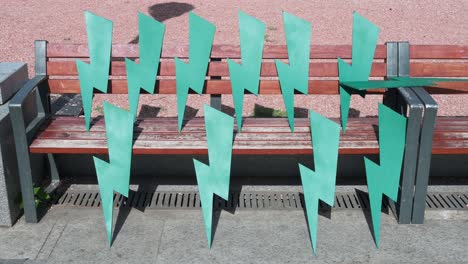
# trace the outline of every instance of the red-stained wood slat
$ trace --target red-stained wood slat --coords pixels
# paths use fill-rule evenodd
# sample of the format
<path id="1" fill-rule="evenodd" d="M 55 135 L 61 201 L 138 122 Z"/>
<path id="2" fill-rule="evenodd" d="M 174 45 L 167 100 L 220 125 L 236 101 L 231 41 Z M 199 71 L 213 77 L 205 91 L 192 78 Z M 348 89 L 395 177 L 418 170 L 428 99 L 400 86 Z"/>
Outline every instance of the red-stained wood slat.
<path id="1" fill-rule="evenodd" d="M 297 118 L 296 134 L 290 133 L 286 118 L 247 118 L 244 122 L 243 133 L 235 135 L 233 154 L 308 154 L 312 152 L 307 118 Z M 134 154 L 207 154 L 206 141 L 202 118 L 196 118 L 189 121 L 181 134 L 177 132 L 175 118 L 151 118 L 137 121 Z M 56 117 L 51 119 L 30 146 L 31 153 L 73 153 L 102 154 L 107 153 L 107 144 L 105 138 L 104 122 L 102 118 L 96 118 L 90 132 L 85 131 L 83 117 Z M 437 122 L 435 128 L 433 148 L 433 154 L 468 154 L 468 117 L 440 117 Z M 340 142 L 340 154 L 378 154 L 378 142 L 376 136 L 376 130 L 377 118 L 351 118 L 347 132 L 342 135 Z"/>
<path id="2" fill-rule="evenodd" d="M 410 64 L 410 76 L 415 77 L 459 77 L 468 76 L 468 61 L 465 63 L 460 63 L 438 62 L 414 62 Z"/>
<path id="3" fill-rule="evenodd" d="M 410 58 L 413 59 L 468 59 L 468 46 L 458 45 L 410 45 Z"/>
<path id="4" fill-rule="evenodd" d="M 79 80 L 73 79 L 48 79 L 50 93 L 60 94 L 73 93 L 80 93 Z M 339 94 L 339 86 L 337 80 L 309 80 L 309 94 L 329 94 L 334 95 Z M 230 94 L 232 93 L 230 80 L 207 80 L 205 83 L 204 94 Z M 259 94 L 281 94 L 279 81 L 273 80 L 260 80 Z M 158 80 L 156 86 L 155 93 L 160 94 L 176 94 L 176 80 Z M 109 81 L 108 93 L 117 94 L 127 94 L 127 81 L 122 79 L 114 79 Z M 368 94 L 382 94 L 385 89 L 377 89 L 368 91 Z"/>
<path id="5" fill-rule="evenodd" d="M 65 44 L 49 43 L 47 46 L 47 58 L 84 58 L 89 57 L 88 45 L 84 44 Z M 315 59 L 335 59 L 339 57 L 346 59 L 351 58 L 351 45 L 311 45 L 310 54 L 310 58 Z M 213 45 L 211 55 L 212 58 L 218 58 L 222 59 L 229 58 L 235 59 L 240 57 L 240 47 L 237 45 Z M 121 58 L 125 57 L 134 58 L 139 57 L 139 50 L 137 44 L 114 44 L 112 47 L 112 56 Z M 286 45 L 264 45 L 263 58 L 268 59 L 286 59 L 288 58 Z M 175 58 L 173 57 L 187 58 L 189 49 L 187 45 L 173 46 L 164 45 L 161 56 L 163 58 Z M 386 59 L 386 45 L 378 45 L 375 54 L 375 59 Z"/>
<path id="6" fill-rule="evenodd" d="M 64 140 L 57 144 L 57 139 L 43 139 L 33 141 L 29 150 L 34 153 L 91 154 L 102 154 L 107 153 L 107 142 L 104 140 Z M 233 154 L 308 154 L 312 153 L 311 142 L 308 140 L 305 141 L 235 141 L 233 147 Z M 207 148 L 206 141 L 202 140 L 198 141 L 195 140 L 191 141 L 146 141 L 137 139 L 134 144 L 133 149 L 133 154 L 207 154 Z M 345 154 L 371 154 L 378 153 L 378 143 L 375 139 L 370 141 L 340 141 L 340 153 Z"/>
<path id="7" fill-rule="evenodd" d="M 75 61 L 49 61 L 47 64 L 47 74 L 51 76 L 75 76 L 78 74 Z M 338 77 L 338 67 L 336 62 L 312 62 L 309 67 L 309 75 L 312 77 Z M 229 76 L 229 70 L 226 62 L 210 62 L 208 69 L 207 76 L 222 76 L 224 77 Z M 160 64 L 159 76 L 175 76 L 175 65 L 174 61 L 162 61 Z M 275 63 L 273 62 L 263 62 L 261 70 L 261 77 L 276 77 L 278 76 Z M 126 76 L 126 69 L 124 61 L 113 61 L 111 64 L 111 76 Z M 384 77 L 386 74 L 386 63 L 374 63 L 372 67 L 371 77 Z"/>

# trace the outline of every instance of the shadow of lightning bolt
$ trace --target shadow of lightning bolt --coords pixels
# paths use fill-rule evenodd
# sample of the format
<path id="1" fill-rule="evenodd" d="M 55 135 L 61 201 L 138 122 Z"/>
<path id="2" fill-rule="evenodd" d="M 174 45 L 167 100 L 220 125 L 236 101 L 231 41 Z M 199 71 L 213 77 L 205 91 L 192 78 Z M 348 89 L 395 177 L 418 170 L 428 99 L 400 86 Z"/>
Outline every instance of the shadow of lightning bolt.
<path id="1" fill-rule="evenodd" d="M 138 64 L 127 58 L 125 60 L 128 82 L 128 92 L 130 108 L 130 112 L 136 116 L 141 88 L 151 94 L 155 93 L 154 92 L 156 80 L 159 64 L 165 29 L 165 25 L 139 12 L 138 22 L 139 20 L 139 39 L 140 63 Z"/>
<path id="2" fill-rule="evenodd" d="M 90 129 L 91 110 L 93 97 L 93 90 L 95 88 L 104 93 L 107 93 L 109 70 L 110 66 L 112 43 L 112 31 L 113 25 L 112 21 L 106 19 L 96 15 L 88 11 L 85 11 L 85 16 L 88 39 L 89 52 L 90 56 L 90 65 L 84 62 L 79 60 L 76 61 L 80 83 L 80 87 L 87 131 Z"/>
<path id="3" fill-rule="evenodd" d="M 106 134 L 109 152 L 109 163 L 106 162 L 96 157 L 93 157 L 95 165 L 105 222 L 108 241 L 110 246 L 112 242 L 113 203 L 114 191 L 120 193 L 126 197 L 128 197 L 133 138 L 133 129 L 134 115 L 129 112 L 119 108 L 111 104 L 103 102 L 104 110 Z"/>
<path id="4" fill-rule="evenodd" d="M 374 56 L 380 30 L 378 27 L 365 18 L 354 11 L 353 16 L 352 50 L 352 65 L 347 64 L 344 60 L 338 57 L 339 78 L 340 82 L 355 81 L 368 81 L 370 74 Z M 352 89 L 340 85 L 340 92 L 341 122 L 343 131 L 347 131 L 346 130 L 351 99 Z M 365 91 L 358 93 L 362 96 L 365 96 Z"/>
<path id="5" fill-rule="evenodd" d="M 240 44 L 241 50 L 242 64 L 239 64 L 229 59 L 227 61 L 229 69 L 232 88 L 232 92 L 237 122 L 238 130 L 241 133 L 242 123 L 243 102 L 245 89 L 254 94 L 258 95 L 262 59 L 262 55 L 266 25 L 259 20 L 239 10 L 238 14 L 239 18 Z"/>
<path id="6" fill-rule="evenodd" d="M 403 160 L 406 137 L 406 118 L 382 104 L 379 104 L 379 134 L 380 156 L 380 166 L 364 157 L 371 212 L 375 243 L 377 248 L 379 247 L 380 227 L 381 214 L 382 196 L 384 194 L 391 199 L 396 202 L 398 193 L 401 171 Z"/>
<path id="7" fill-rule="evenodd" d="M 310 235 L 314 254 L 316 254 L 316 240 L 317 234 L 318 212 L 319 199 L 333 207 L 334 203 L 336 175 L 340 133 L 340 125 L 312 111 L 310 111 L 310 120 L 315 171 L 312 171 L 300 163 L 299 166 L 303 188 Z"/>
<path id="8" fill-rule="evenodd" d="M 212 227 L 213 199 L 215 194 L 228 201 L 231 162 L 233 138 L 234 118 L 215 109 L 207 105 L 204 105 L 205 122 L 208 147 L 209 166 L 193 158 L 201 201 L 207 239 L 209 248 L 211 248 L 212 240 Z"/>
<path id="9" fill-rule="evenodd" d="M 283 12 L 283 18 L 286 36 L 287 47 L 289 60 L 289 65 L 284 63 L 279 60 L 275 60 L 278 73 L 283 98 L 288 118 L 289 125 L 292 132 L 294 133 L 294 89 L 304 94 L 308 94 L 309 63 L 311 34 L 312 27 L 310 23 L 286 12 Z"/>
<path id="10" fill-rule="evenodd" d="M 178 130 L 181 131 L 182 128 L 189 87 L 200 95 L 203 91 L 206 74 L 209 62 L 212 45 L 216 29 L 215 25 L 191 12 L 190 11 L 189 18 L 189 39 L 190 43 L 189 54 L 189 63 L 187 64 L 178 58 L 175 58 L 176 72 L 176 88 L 178 117 Z"/>

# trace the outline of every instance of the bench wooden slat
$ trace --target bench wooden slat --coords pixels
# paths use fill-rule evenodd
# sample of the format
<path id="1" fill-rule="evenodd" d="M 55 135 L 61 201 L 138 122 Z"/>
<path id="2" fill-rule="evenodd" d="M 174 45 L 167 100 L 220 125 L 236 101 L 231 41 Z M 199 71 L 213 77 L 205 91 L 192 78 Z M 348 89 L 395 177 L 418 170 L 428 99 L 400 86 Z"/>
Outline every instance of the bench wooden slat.
<path id="1" fill-rule="evenodd" d="M 296 120 L 296 133 L 290 133 L 287 118 L 247 118 L 244 122 L 243 133 L 235 133 L 234 154 L 300 154 L 311 153 L 311 139 L 308 118 L 300 118 Z M 182 133 L 177 132 L 176 118 L 161 118 L 162 122 L 156 117 L 137 121 L 138 125 L 135 129 L 135 137 L 134 154 L 187 154 L 195 152 L 206 155 L 206 138 L 203 118 L 196 118 L 188 121 Z M 103 118 L 97 118 L 90 132 L 86 132 L 83 117 L 57 117 L 50 120 L 34 140 L 30 147 L 32 153 L 80 153 L 95 154 L 107 152 L 107 146 L 104 122 Z M 378 121 L 376 118 L 351 118 L 347 132 L 342 134 L 341 142 L 343 146 L 342 153 L 374 153 L 378 152 L 378 142 L 375 128 Z"/>
<path id="2" fill-rule="evenodd" d="M 79 80 L 73 79 L 53 79 L 48 80 L 50 93 L 55 93 L 59 94 L 68 93 L 80 93 Z M 309 94 L 339 94 L 338 80 L 309 80 Z M 205 84 L 204 94 L 230 94 L 232 93 L 230 81 L 228 80 L 207 80 Z M 279 81 L 275 80 L 261 80 L 260 83 L 259 94 L 281 94 L 281 91 Z M 160 94 L 176 94 L 176 80 L 157 80 L 155 93 Z M 114 79 L 109 81 L 108 93 L 117 94 L 127 94 L 127 81 L 122 79 Z M 368 94 L 382 94 L 385 89 L 377 89 L 368 91 Z M 99 93 L 97 90 L 95 93 Z"/>
<path id="3" fill-rule="evenodd" d="M 468 46 L 456 45 L 410 45 L 410 58 L 413 59 L 468 59 Z"/>
<path id="4" fill-rule="evenodd" d="M 233 154 L 312 154 L 312 149 L 310 140 L 304 141 L 234 141 Z M 56 139 L 35 140 L 31 145 L 29 150 L 33 153 L 47 153 L 92 154 L 103 154 L 107 153 L 107 144 L 106 140 L 62 140 L 59 145 Z M 133 147 L 133 154 L 207 154 L 207 148 L 206 141 L 150 141 L 136 140 Z M 340 153 L 345 154 L 369 154 L 378 153 L 378 143 L 375 139 L 371 141 L 340 141 Z"/>
<path id="5" fill-rule="evenodd" d="M 47 74 L 51 76 L 68 76 L 70 75 L 75 76 L 78 74 L 75 61 L 49 61 L 47 64 Z M 312 77 L 338 77 L 338 68 L 336 62 L 312 62 L 309 67 L 309 75 Z M 225 77 L 230 76 L 228 66 L 226 62 L 210 62 L 207 74 L 207 76 L 221 76 Z M 175 76 L 175 65 L 174 61 L 162 61 L 160 64 L 159 76 Z M 263 62 L 261 70 L 261 77 L 276 77 L 278 76 L 275 64 L 274 62 Z M 121 61 L 113 61 L 111 64 L 111 76 L 126 76 L 126 71 L 125 62 Z M 386 74 L 386 63 L 374 63 L 372 67 L 371 77 L 384 77 Z"/>
<path id="6" fill-rule="evenodd" d="M 454 155 L 455 154 L 468 154 L 468 140 L 446 140 L 442 141 L 434 141 L 433 144 L 432 150 L 432 154 L 437 154 L 441 155 L 446 154 Z"/>
<path id="7" fill-rule="evenodd" d="M 261 132 L 290 133 L 290 129 L 286 118 L 244 118 L 243 124 L 242 133 L 259 133 Z M 177 118 L 173 117 L 167 118 L 149 118 L 142 120 L 138 120 L 136 131 L 142 131 L 146 133 L 156 132 L 161 133 L 178 133 Z M 48 121 L 41 131 L 70 132 L 83 132 L 85 128 L 84 118 L 80 117 L 57 117 L 52 120 Z M 350 118 L 348 122 L 347 133 L 352 133 L 355 131 L 373 130 L 378 123 L 377 118 Z M 188 121 L 184 127 L 182 134 L 186 133 L 205 132 L 204 119 L 197 117 Z M 295 132 L 310 132 L 310 121 L 306 118 L 295 118 Z M 103 117 L 96 117 L 92 121 L 90 132 L 105 132 L 105 123 Z M 331 119 L 338 123 L 338 119 Z M 235 125 L 235 131 L 238 127 Z"/>
<path id="8" fill-rule="evenodd" d="M 415 77 L 460 77 L 468 75 L 468 63 L 446 63 L 448 62 L 439 63 L 415 62 L 410 64 L 410 76 Z"/>
<path id="9" fill-rule="evenodd" d="M 295 134 L 283 132 L 270 132 L 242 133 L 235 134 L 235 141 L 286 141 L 290 142 L 311 140 L 310 132 L 295 132 Z M 135 132 L 134 137 L 135 140 L 148 141 L 206 141 L 206 133 L 201 131 L 194 133 L 179 133 L 175 132 L 171 133 L 145 132 L 139 133 Z M 104 131 L 94 132 L 86 132 L 82 131 L 78 132 L 67 132 L 41 131 L 36 139 L 38 141 L 50 139 L 56 139 L 57 141 L 66 140 L 106 140 L 106 134 Z M 365 131 L 360 131 L 356 133 L 342 133 L 340 140 L 343 141 L 362 141 L 377 140 L 376 132 L 372 130 Z"/>
<path id="10" fill-rule="evenodd" d="M 286 129 L 290 132 L 288 122 L 286 118 L 272 118 L 250 117 L 245 117 L 243 122 L 242 131 L 247 132 L 243 130 L 248 128 L 248 131 L 259 131 L 259 129 L 277 129 L 278 132 L 283 131 L 280 129 Z M 64 131 L 83 131 L 85 122 L 83 117 L 71 117 L 59 116 L 53 118 L 46 122 L 43 130 Z M 135 122 L 139 129 L 147 131 L 158 131 L 162 132 L 167 131 L 177 131 L 177 117 L 161 117 L 153 118 L 140 119 Z M 374 117 L 367 117 L 365 118 L 349 118 L 348 122 L 347 131 L 358 130 L 363 130 L 378 124 L 378 119 Z M 196 117 L 187 121 L 182 132 L 183 133 L 188 129 L 195 129 L 192 131 L 198 131 L 198 129 L 205 129 L 205 120 L 201 117 Z M 91 132 L 96 131 L 105 131 L 105 124 L 103 116 L 92 118 L 91 123 Z M 309 131 L 310 122 L 308 118 L 295 118 L 295 127 Z M 338 118 L 331 118 L 334 122 L 339 123 Z M 233 128 L 237 129 L 236 123 Z"/>
<path id="11" fill-rule="evenodd" d="M 63 44 L 49 43 L 47 46 L 47 57 L 52 58 L 84 58 L 89 57 L 89 53 L 87 44 Z M 351 58 L 351 45 L 311 45 L 310 58 L 315 59 L 335 59 L 338 57 L 345 59 Z M 240 47 L 235 45 L 213 45 L 211 55 L 212 58 L 217 58 L 221 59 L 230 58 L 240 58 Z M 126 57 L 133 58 L 139 57 L 139 49 L 137 44 L 114 44 L 112 47 L 112 56 L 120 58 Z M 263 58 L 268 59 L 286 59 L 288 58 L 286 45 L 264 45 Z M 163 45 L 161 58 L 171 58 L 175 57 L 184 58 L 188 57 L 188 45 L 183 45 L 175 46 Z M 375 54 L 375 59 L 386 59 L 386 45 L 378 45 Z"/>
<path id="12" fill-rule="evenodd" d="M 235 134 L 234 154 L 306 154 L 311 153 L 310 131 L 307 118 L 297 118 L 296 123 L 296 133 L 290 133 L 286 118 L 246 118 L 244 122 L 243 133 Z M 203 118 L 195 118 L 188 121 L 183 133 L 177 133 L 176 118 L 149 118 L 137 121 L 138 125 L 135 129 L 135 154 L 189 154 L 195 151 L 200 154 L 206 154 L 206 142 Z M 30 147 L 32 153 L 77 153 L 98 154 L 107 152 L 104 122 L 103 118 L 96 118 L 90 132 L 86 133 L 83 118 L 79 117 L 54 117 L 37 136 Z M 435 127 L 433 149 L 433 154 L 468 154 L 468 117 L 439 117 Z M 340 141 L 341 154 L 363 154 L 378 153 L 377 128 L 378 118 L 350 118 L 347 133 L 342 133 Z M 278 152 L 273 151 L 278 147 Z"/>
<path id="13" fill-rule="evenodd" d="M 30 147 L 31 153 L 93 154 L 107 154 L 107 142 L 104 140 L 77 140 L 61 141 L 58 145 L 56 139 L 50 139 L 46 140 L 34 141 Z M 312 154 L 312 150 L 310 141 L 296 141 L 293 143 L 289 141 L 280 142 L 280 141 L 271 142 L 267 141 L 239 141 L 234 144 L 233 154 L 261 154 L 265 155 L 276 154 Z M 136 140 L 133 150 L 133 154 L 207 154 L 206 141 L 142 141 Z M 378 154 L 379 150 L 377 141 L 340 141 L 340 154 Z M 432 152 L 434 154 L 468 154 L 468 140 L 444 140 L 444 141 L 434 141 Z"/>

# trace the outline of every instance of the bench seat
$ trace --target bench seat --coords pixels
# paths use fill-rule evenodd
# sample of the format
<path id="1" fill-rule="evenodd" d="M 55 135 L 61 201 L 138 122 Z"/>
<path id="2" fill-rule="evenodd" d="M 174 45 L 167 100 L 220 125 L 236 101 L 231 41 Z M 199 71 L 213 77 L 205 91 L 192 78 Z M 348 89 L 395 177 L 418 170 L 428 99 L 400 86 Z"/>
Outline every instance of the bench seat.
<path id="1" fill-rule="evenodd" d="M 242 133 L 236 133 L 234 141 L 233 154 L 261 154 L 266 155 L 311 154 L 312 150 L 309 123 L 308 118 L 296 118 L 296 132 L 291 134 L 286 118 L 245 118 Z M 146 118 L 137 120 L 134 133 L 135 142 L 133 150 L 133 154 L 207 154 L 207 148 L 203 118 L 195 118 L 187 121 L 182 133 L 177 132 L 177 118 Z M 77 154 L 107 154 L 107 143 L 105 135 L 104 118 L 96 118 L 93 122 L 90 132 L 86 132 L 83 118 L 78 117 L 55 117 L 48 120 L 30 146 L 31 153 Z M 439 117 L 436 123 L 432 154 L 468 154 L 468 117 Z M 350 118 L 347 133 L 342 133 L 340 143 L 340 154 L 378 154 L 379 150 L 377 138 L 378 124 L 378 118 L 368 117 L 370 118 Z"/>
<path id="2" fill-rule="evenodd" d="M 468 117 L 437 117 L 434 133 L 432 150 L 432 154 L 468 154 Z"/>
<path id="3" fill-rule="evenodd" d="M 296 133 L 291 132 L 286 118 L 245 118 L 242 133 L 235 133 L 233 149 L 233 154 L 261 154 L 265 155 L 274 154 L 312 154 L 312 149 L 310 131 L 310 121 L 306 118 L 296 118 Z M 188 120 L 182 132 L 177 132 L 177 118 L 146 118 L 137 120 L 134 133 L 135 140 L 133 150 L 133 154 L 207 154 L 207 145 L 203 118 L 195 118 Z M 53 117 L 43 126 L 30 146 L 30 153 L 107 154 L 107 144 L 105 132 L 104 118 L 96 118 L 93 122 L 90 132 L 86 132 L 83 118 L 71 117 Z M 379 150 L 376 131 L 378 123 L 378 118 L 350 118 L 347 133 L 342 133 L 340 144 L 340 154 L 377 154 Z"/>

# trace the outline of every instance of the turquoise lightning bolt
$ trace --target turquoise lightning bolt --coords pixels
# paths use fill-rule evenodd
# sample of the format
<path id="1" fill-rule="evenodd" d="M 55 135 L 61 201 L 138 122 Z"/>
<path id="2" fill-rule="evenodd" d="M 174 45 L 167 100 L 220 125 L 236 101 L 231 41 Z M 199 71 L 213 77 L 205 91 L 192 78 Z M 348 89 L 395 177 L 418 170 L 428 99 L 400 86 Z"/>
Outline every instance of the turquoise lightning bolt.
<path id="1" fill-rule="evenodd" d="M 154 93 L 156 78 L 158 70 L 165 29 L 165 25 L 141 13 L 140 12 L 138 18 L 139 24 L 139 39 L 140 63 L 138 64 L 127 58 L 125 59 L 128 82 L 128 93 L 130 108 L 130 112 L 136 116 L 140 93 L 140 88 L 152 94 Z"/>
<path id="2" fill-rule="evenodd" d="M 212 45 L 216 28 L 213 24 L 191 12 L 190 11 L 189 18 L 189 39 L 190 43 L 189 54 L 189 63 L 187 64 L 178 58 L 175 58 L 176 72 L 176 88 L 178 117 L 178 130 L 181 131 L 184 117 L 185 108 L 187 100 L 189 88 L 200 94 L 203 92 L 206 74 L 209 62 Z"/>
<path id="3" fill-rule="evenodd" d="M 229 69 L 232 89 L 233 99 L 238 127 L 238 131 L 241 132 L 242 122 L 242 115 L 244 94 L 244 90 L 247 90 L 253 94 L 258 95 L 262 58 L 262 54 L 264 43 L 264 38 L 266 26 L 263 22 L 254 18 L 239 10 L 238 14 L 239 18 L 240 41 L 242 64 L 239 64 L 229 59 L 227 61 Z"/>
<path id="4" fill-rule="evenodd" d="M 368 20 L 360 15 L 356 12 L 353 13 L 352 60 L 352 65 L 347 64 L 346 62 L 339 58 L 338 59 L 339 78 L 340 82 L 359 81 L 368 81 L 370 74 L 380 29 Z M 342 127 L 345 132 L 346 130 L 351 99 L 352 89 L 344 86 L 340 86 L 340 97 L 341 117 Z M 365 94 L 361 92 L 361 96 Z"/>
<path id="5" fill-rule="evenodd" d="M 377 249 L 379 246 L 382 196 L 384 194 L 395 202 L 397 199 L 398 191 L 405 146 L 406 134 L 406 118 L 382 104 L 379 104 L 379 130 L 380 166 L 365 157 L 365 163 L 366 173 L 369 196 L 374 236 Z"/>
<path id="6" fill-rule="evenodd" d="M 107 236 L 110 246 L 112 239 L 113 200 L 114 191 L 118 192 L 127 197 L 129 190 L 130 169 L 131 163 L 133 139 L 133 129 L 134 115 L 131 113 L 106 102 L 103 103 L 104 110 L 105 124 L 109 153 L 109 163 L 106 162 L 96 157 L 93 157 L 97 175 L 105 222 Z"/>
<path id="7" fill-rule="evenodd" d="M 109 70 L 110 66 L 112 43 L 112 31 L 113 25 L 112 21 L 106 19 L 85 10 L 85 16 L 88 39 L 89 52 L 90 56 L 90 65 L 84 62 L 79 60 L 76 61 L 79 76 L 81 93 L 86 126 L 88 132 L 90 128 L 91 111 L 93 96 L 94 87 L 105 94 L 107 91 Z"/>
<path id="8" fill-rule="evenodd" d="M 215 194 L 228 201 L 232 149 L 233 139 L 234 119 L 230 116 L 219 111 L 207 105 L 204 105 L 205 124 L 208 147 L 209 166 L 195 159 L 194 163 L 201 201 L 206 232 L 209 248 L 211 248 L 212 240 L 212 223 L 213 199 Z"/>
<path id="9" fill-rule="evenodd" d="M 280 82 L 282 94 L 288 118 L 289 125 L 292 132 L 294 132 L 294 89 L 304 94 L 308 94 L 309 64 L 310 53 L 311 33 L 312 27 L 310 23 L 286 12 L 283 12 L 283 18 L 286 36 L 287 47 L 289 59 L 289 65 L 284 63 L 279 60 L 276 60 L 276 66 Z"/>
<path id="10" fill-rule="evenodd" d="M 336 123 L 310 110 L 310 123 L 311 127 L 315 172 L 301 164 L 299 166 L 303 188 L 308 222 L 310 232 L 310 236 L 314 253 L 316 255 L 316 243 L 318 215 L 318 207 L 319 199 L 332 206 L 334 205 L 336 175 L 338 155 L 340 132 L 340 126 Z"/>

